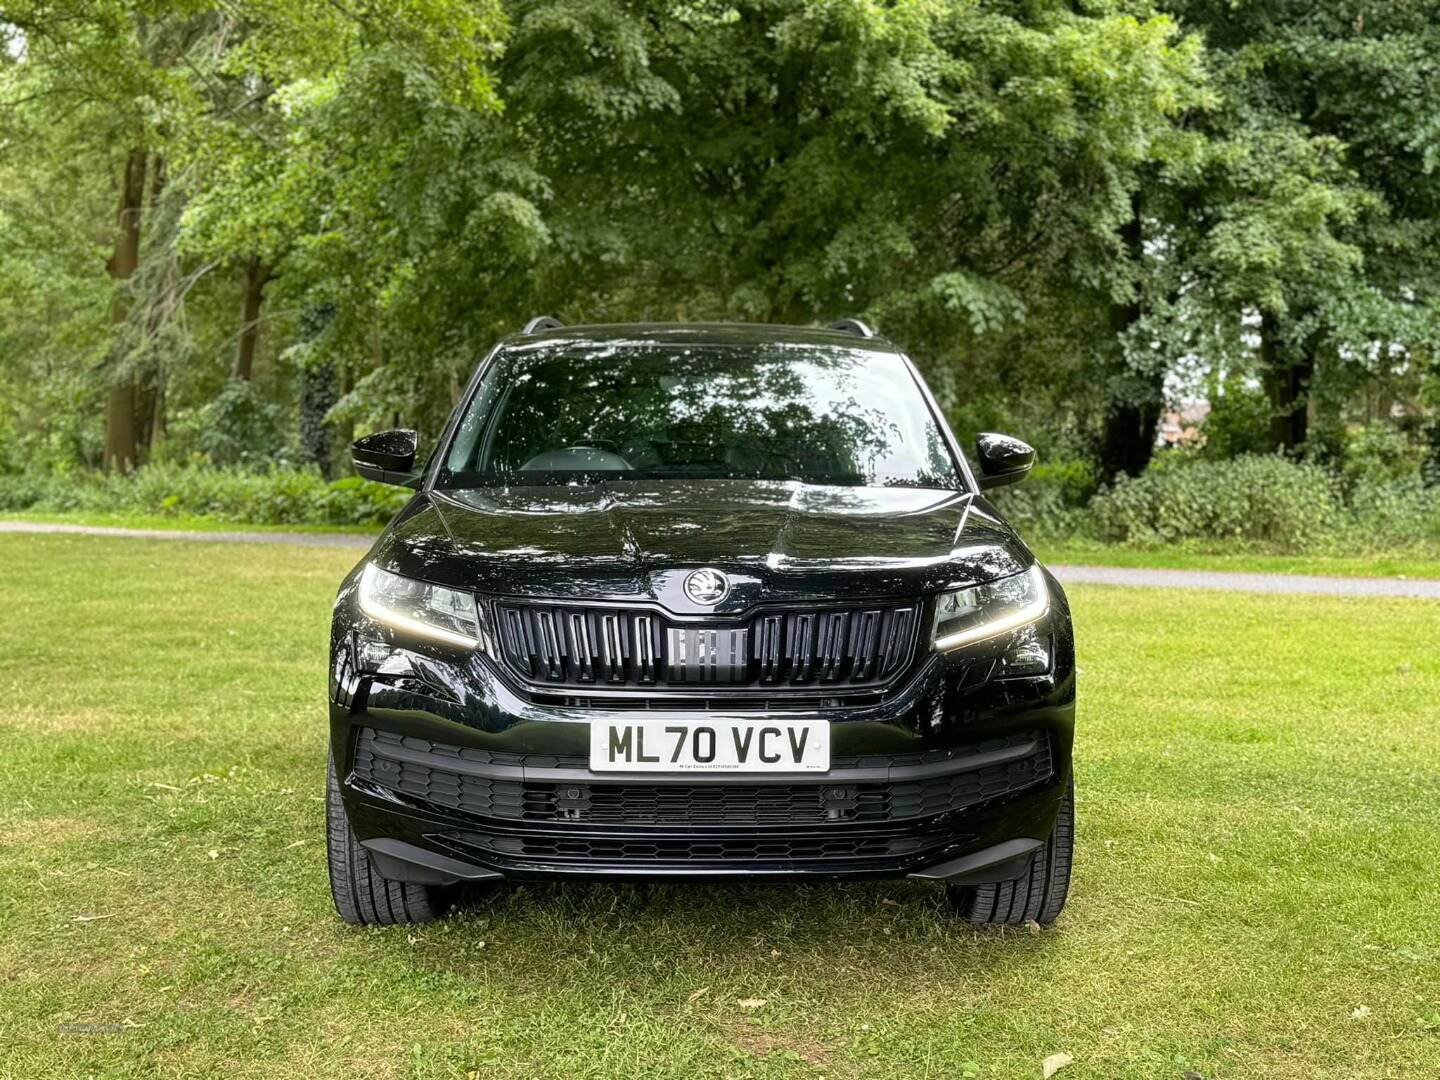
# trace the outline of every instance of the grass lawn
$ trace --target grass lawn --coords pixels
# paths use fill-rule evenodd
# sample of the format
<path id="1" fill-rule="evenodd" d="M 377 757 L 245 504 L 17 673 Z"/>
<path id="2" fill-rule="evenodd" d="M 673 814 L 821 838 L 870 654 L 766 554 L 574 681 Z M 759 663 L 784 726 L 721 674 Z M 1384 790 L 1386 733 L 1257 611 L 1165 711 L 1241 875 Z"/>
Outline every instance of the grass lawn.
<path id="1" fill-rule="evenodd" d="M 1037 1077 L 1047 1055 L 1074 1056 L 1059 1078 L 1411 1078 L 1440 1076 L 1440 604 L 1077 587 L 1072 592 L 1081 652 L 1077 874 L 1069 908 L 1051 931 L 972 931 L 947 915 L 934 888 L 910 883 L 791 887 L 524 887 L 433 927 L 351 930 L 336 920 L 326 893 L 322 836 L 324 645 L 330 596 L 353 551 L 0 535 L 0 675 L 5 792 L 0 819 L 0 1076 L 388 1077 L 809 1076 Z"/>

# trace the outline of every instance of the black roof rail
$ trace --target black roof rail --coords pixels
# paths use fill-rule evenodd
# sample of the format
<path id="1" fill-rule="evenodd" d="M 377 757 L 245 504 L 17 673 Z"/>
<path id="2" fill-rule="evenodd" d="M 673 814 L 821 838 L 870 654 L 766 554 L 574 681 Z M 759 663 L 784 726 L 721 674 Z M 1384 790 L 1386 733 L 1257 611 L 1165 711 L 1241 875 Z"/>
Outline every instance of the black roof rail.
<path id="1" fill-rule="evenodd" d="M 521 335 L 529 335 L 549 330 L 561 329 L 565 325 L 560 321 L 548 315 L 542 315 L 530 319 L 521 330 Z"/>
<path id="2" fill-rule="evenodd" d="M 876 336 L 874 332 L 866 323 L 854 318 L 844 318 L 827 324 L 829 329 L 851 333 L 863 338 L 872 338 Z"/>

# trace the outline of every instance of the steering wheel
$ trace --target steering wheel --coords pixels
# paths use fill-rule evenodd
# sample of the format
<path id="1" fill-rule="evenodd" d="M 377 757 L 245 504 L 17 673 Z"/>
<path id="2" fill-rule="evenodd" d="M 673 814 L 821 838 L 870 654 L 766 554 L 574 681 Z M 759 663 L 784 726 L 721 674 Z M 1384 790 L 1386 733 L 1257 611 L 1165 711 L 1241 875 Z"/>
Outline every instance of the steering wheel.
<path id="1" fill-rule="evenodd" d="M 583 443 L 574 444 L 566 449 L 585 448 L 596 448 L 614 453 L 620 453 L 620 445 L 615 439 L 587 436 Z"/>
<path id="2" fill-rule="evenodd" d="M 631 471 L 632 467 L 626 459 L 615 453 L 592 445 L 577 444 L 560 449 L 545 451 L 536 455 L 521 465 L 521 471 L 575 471 L 580 472 L 595 471 Z"/>

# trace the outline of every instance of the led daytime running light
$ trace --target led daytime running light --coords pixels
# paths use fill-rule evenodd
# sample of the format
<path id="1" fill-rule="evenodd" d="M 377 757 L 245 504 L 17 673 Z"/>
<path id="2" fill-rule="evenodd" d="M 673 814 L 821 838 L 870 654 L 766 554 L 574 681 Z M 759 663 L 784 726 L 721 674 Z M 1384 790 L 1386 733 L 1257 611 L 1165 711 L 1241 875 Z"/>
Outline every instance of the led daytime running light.
<path id="1" fill-rule="evenodd" d="M 415 618 L 386 605 L 375 598 L 374 593 L 379 591 L 379 575 L 385 572 L 371 564 L 366 566 L 361 578 L 359 594 L 359 606 L 366 615 L 380 622 L 411 633 L 468 649 L 478 648 L 479 640 L 475 637 L 462 634 Z"/>
<path id="2" fill-rule="evenodd" d="M 1037 594 L 1034 599 L 1022 607 L 1014 609 L 993 619 L 935 639 L 933 645 L 936 651 L 948 651 L 998 636 L 1026 625 L 1043 617 L 1049 609 L 1049 597 L 1041 568 L 1036 563 L 1027 573 Z"/>

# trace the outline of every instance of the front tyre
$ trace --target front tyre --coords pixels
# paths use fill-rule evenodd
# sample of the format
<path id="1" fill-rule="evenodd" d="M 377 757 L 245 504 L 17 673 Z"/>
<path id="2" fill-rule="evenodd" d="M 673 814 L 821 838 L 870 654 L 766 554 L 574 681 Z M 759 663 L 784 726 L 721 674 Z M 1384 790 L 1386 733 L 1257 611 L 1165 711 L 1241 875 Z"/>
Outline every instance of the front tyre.
<path id="1" fill-rule="evenodd" d="M 431 921 L 446 913 L 453 904 L 453 891 L 442 887 L 384 879 L 376 872 L 365 849 L 358 843 L 350 826 L 343 803 L 332 757 L 327 766 L 326 802 L 328 871 L 332 896 L 337 912 L 345 922 L 356 925 L 416 924 Z"/>
<path id="2" fill-rule="evenodd" d="M 1019 925 L 1033 920 L 1041 925 L 1051 925 L 1059 915 L 1065 904 L 1072 869 L 1074 810 L 1073 776 L 1067 787 L 1054 828 L 1046 843 L 1033 857 L 1027 873 L 1013 880 L 975 885 L 953 885 L 948 888 L 949 897 L 957 912 L 975 925 Z"/>

